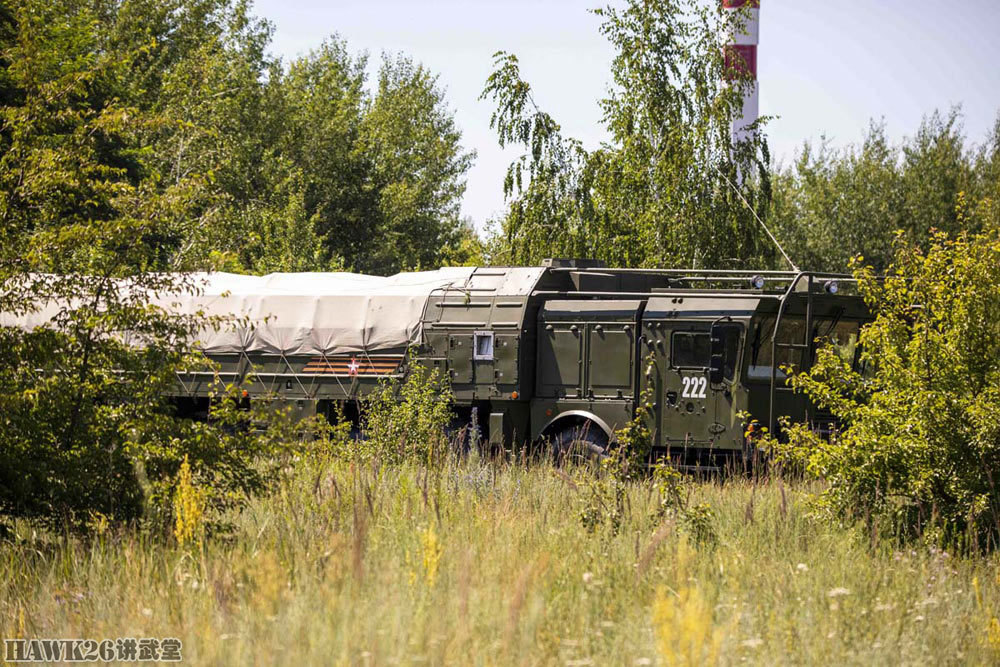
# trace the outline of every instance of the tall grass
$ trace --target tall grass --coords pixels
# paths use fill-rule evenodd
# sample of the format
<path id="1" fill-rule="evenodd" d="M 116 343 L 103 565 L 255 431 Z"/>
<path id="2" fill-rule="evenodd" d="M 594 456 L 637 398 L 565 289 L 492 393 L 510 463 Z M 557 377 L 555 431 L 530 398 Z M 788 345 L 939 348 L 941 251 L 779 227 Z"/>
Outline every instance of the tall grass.
<path id="1" fill-rule="evenodd" d="M 133 531 L 109 532 L 85 542 L 72 537 L 39 535 L 23 524 L 0 548 L 0 634 L 4 637 L 65 637 L 176 636 L 184 641 L 184 658 L 197 664 L 701 664 L 708 663 L 917 664 L 991 663 L 1000 660 L 1000 563 L 994 558 L 957 557 L 927 549 L 898 551 L 859 530 L 811 520 L 802 487 L 775 482 L 707 481 L 694 485 L 692 500 L 712 507 L 716 540 L 697 542 L 680 525 L 655 520 L 659 500 L 650 480 L 628 485 L 628 515 L 617 531 L 582 528 L 580 479 L 543 465 L 527 466 L 469 460 L 432 471 L 411 463 L 385 468 L 339 461 L 303 465 L 286 485 L 234 516 L 232 535 L 187 543 L 187 548 Z"/>

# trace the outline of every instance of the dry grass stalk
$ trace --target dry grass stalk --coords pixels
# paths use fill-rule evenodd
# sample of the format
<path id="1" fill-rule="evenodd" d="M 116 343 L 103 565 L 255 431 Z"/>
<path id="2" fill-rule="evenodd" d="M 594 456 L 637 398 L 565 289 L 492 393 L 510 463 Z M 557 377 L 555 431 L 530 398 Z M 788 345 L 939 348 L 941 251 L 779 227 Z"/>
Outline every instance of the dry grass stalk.
<path id="1" fill-rule="evenodd" d="M 641 579 L 648 570 L 658 548 L 674 531 L 675 523 L 672 519 L 663 523 L 658 529 L 644 549 L 637 563 L 637 576 Z"/>

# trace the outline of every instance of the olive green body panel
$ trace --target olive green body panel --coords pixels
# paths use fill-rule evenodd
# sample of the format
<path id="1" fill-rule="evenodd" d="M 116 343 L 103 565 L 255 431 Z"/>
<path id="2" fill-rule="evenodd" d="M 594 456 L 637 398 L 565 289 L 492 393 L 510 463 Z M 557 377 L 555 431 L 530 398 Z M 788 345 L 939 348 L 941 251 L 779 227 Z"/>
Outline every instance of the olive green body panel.
<path id="1" fill-rule="evenodd" d="M 537 369 L 537 395 L 545 397 L 558 398 L 567 397 L 580 398 L 583 394 L 583 348 L 584 334 L 576 323 L 550 323 L 544 327 L 538 338 Z"/>
<path id="2" fill-rule="evenodd" d="M 588 326 L 587 383 L 589 395 L 598 398 L 622 398 L 633 394 L 635 367 L 635 359 L 633 327 L 619 324 L 607 323 Z"/>
<path id="3" fill-rule="evenodd" d="M 638 300 L 610 300 L 604 301 L 550 300 L 540 309 L 538 321 L 537 396 L 548 398 L 632 399 L 635 392 L 636 325 L 644 303 Z"/>
<path id="4" fill-rule="evenodd" d="M 502 401 L 525 392 L 523 379 L 531 360 L 523 353 L 525 336 L 531 337 L 533 327 L 525 327 L 531 293 L 544 271 L 540 268 L 491 268 L 477 269 L 466 287 L 434 294 L 428 299 L 423 318 L 423 342 L 416 354 L 420 360 L 433 360 L 430 365 L 442 367 L 451 383 L 456 402 L 467 402 L 484 400 Z M 533 388 L 532 380 L 526 389 Z"/>

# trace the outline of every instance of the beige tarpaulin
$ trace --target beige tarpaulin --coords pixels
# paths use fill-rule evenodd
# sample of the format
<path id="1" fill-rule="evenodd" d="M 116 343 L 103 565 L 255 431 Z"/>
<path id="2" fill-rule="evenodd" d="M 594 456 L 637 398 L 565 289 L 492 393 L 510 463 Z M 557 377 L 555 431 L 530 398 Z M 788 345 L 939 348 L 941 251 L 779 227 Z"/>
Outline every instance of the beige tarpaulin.
<path id="1" fill-rule="evenodd" d="M 251 352 L 290 355 L 330 355 L 401 348 L 420 342 L 422 314 L 430 294 L 464 289 L 475 268 L 455 267 L 432 271 L 401 273 L 387 277 L 345 273 L 278 273 L 261 276 L 249 276 L 225 273 L 193 274 L 196 292 L 153 298 L 153 302 L 174 313 L 190 315 L 200 312 L 207 316 L 225 318 L 228 324 L 203 330 L 198 337 L 198 346 L 209 354 L 233 354 Z M 0 325 L 29 329 L 47 325 L 61 307 L 50 303 L 36 312 L 17 317 L 7 314 L 0 315 Z"/>

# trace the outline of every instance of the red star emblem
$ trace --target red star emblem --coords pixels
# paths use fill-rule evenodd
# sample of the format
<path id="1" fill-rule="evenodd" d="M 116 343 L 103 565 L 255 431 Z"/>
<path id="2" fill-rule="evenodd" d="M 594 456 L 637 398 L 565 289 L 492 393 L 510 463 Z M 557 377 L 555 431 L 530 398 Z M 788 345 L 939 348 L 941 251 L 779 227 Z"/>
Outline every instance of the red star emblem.
<path id="1" fill-rule="evenodd" d="M 354 376 L 358 375 L 359 370 L 360 366 L 355 357 L 352 357 L 350 362 L 348 366 L 348 376 Z"/>

